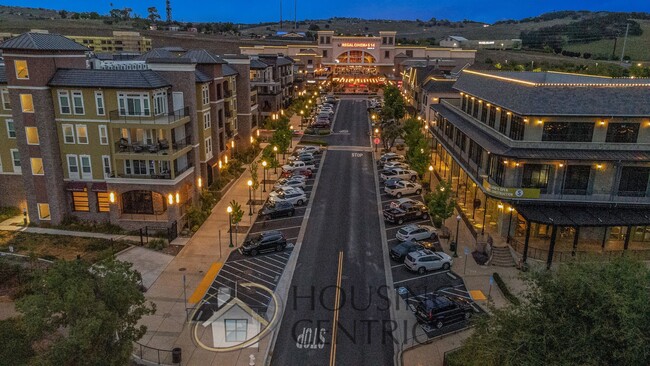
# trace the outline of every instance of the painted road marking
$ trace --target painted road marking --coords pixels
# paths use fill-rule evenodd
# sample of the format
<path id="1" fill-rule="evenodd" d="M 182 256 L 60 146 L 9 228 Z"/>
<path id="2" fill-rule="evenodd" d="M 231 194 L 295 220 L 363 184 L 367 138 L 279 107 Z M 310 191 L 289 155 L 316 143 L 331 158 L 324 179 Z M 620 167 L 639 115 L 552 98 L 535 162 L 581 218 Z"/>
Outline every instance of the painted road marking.
<path id="1" fill-rule="evenodd" d="M 223 265 L 223 263 L 215 262 L 210 267 L 208 271 L 197 287 L 194 292 L 188 300 L 189 303 L 194 304 L 198 303 L 204 296 L 207 291 L 211 286 L 213 282 Z"/>
<path id="2" fill-rule="evenodd" d="M 397 281 L 393 282 L 394 285 L 400 283 L 416 280 L 421 278 L 428 277 L 436 275 L 445 274 L 449 272 L 450 271 L 444 271 L 442 272 L 437 272 L 411 278 L 399 281 Z"/>
<path id="3" fill-rule="evenodd" d="M 350 155 L 354 158 L 360 158 L 364 156 L 364 155 L 365 154 L 361 153 L 354 152 Z"/>
<path id="4" fill-rule="evenodd" d="M 343 258 L 343 253 L 341 250 L 339 253 L 338 268 L 337 278 L 336 293 L 335 301 L 333 322 L 332 331 L 332 341 L 330 353 L 330 366 L 335 365 L 336 361 L 336 346 L 337 330 L 337 326 L 339 315 L 340 302 L 341 290 L 342 272 Z"/>
<path id="5" fill-rule="evenodd" d="M 325 345 L 326 341 L 325 339 L 326 329 L 322 328 L 303 328 L 302 332 L 297 336 L 296 347 L 299 349 L 323 349 Z"/>

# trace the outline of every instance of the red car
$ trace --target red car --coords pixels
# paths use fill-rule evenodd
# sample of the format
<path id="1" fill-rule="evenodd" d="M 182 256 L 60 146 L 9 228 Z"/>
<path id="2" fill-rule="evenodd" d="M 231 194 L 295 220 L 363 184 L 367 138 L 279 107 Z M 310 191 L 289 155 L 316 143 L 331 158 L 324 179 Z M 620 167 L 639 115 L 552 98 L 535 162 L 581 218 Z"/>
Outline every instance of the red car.
<path id="1" fill-rule="evenodd" d="M 312 171 L 309 169 L 297 169 L 293 171 L 283 171 L 280 177 L 282 178 L 286 178 L 297 175 L 301 175 L 306 177 L 309 178 L 312 176 Z"/>

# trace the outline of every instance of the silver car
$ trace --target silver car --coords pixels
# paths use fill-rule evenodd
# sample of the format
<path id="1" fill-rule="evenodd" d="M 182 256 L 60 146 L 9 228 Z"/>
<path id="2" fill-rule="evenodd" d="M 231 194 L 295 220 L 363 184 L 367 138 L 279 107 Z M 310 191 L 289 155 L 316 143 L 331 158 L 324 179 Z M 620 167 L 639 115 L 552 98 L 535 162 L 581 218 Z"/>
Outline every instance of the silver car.
<path id="1" fill-rule="evenodd" d="M 434 252 L 426 249 L 415 252 L 409 253 L 404 260 L 404 265 L 410 270 L 419 274 L 423 274 L 428 271 L 439 270 L 449 270 L 453 263 L 453 259 L 445 253 L 441 252 Z"/>

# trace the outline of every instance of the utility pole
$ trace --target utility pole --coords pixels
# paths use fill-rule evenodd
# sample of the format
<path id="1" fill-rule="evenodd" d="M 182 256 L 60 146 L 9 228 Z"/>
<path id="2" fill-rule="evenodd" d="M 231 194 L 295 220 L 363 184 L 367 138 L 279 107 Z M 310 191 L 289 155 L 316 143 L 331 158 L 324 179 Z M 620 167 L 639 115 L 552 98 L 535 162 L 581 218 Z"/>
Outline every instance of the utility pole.
<path id="1" fill-rule="evenodd" d="M 172 21 L 172 13 L 171 2 L 170 0 L 166 0 L 166 8 L 167 22 L 169 25 Z"/>
<path id="2" fill-rule="evenodd" d="M 282 0 L 280 0 L 280 29 L 281 31 L 283 27 L 282 10 Z"/>
<path id="3" fill-rule="evenodd" d="M 625 53 L 626 43 L 628 35 L 630 24 L 628 23 L 627 22 L 625 36 L 623 45 L 622 50 L 621 58 L 620 60 L 622 64 L 624 57 Z"/>
<path id="4" fill-rule="evenodd" d="M 297 0 L 294 0 L 294 30 L 297 30 Z"/>
<path id="5" fill-rule="evenodd" d="M 615 55 L 616 51 L 617 43 L 618 36 L 614 37 L 614 43 L 612 52 L 611 56 L 611 60 L 613 60 L 615 59 Z"/>

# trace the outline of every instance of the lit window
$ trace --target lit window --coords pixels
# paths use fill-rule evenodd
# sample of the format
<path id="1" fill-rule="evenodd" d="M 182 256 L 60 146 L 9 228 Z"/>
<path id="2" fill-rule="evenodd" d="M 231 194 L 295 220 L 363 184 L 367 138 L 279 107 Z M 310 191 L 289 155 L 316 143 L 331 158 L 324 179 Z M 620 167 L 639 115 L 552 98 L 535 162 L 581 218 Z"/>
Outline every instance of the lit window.
<path id="1" fill-rule="evenodd" d="M 20 173 L 22 172 L 20 154 L 18 150 L 16 149 L 10 149 L 14 170 L 14 173 Z"/>
<path id="2" fill-rule="evenodd" d="M 36 127 L 25 127 L 27 142 L 30 145 L 38 145 L 39 143 L 38 128 Z"/>
<path id="3" fill-rule="evenodd" d="M 51 219 L 50 214 L 50 209 L 49 204 L 43 203 L 39 203 L 37 204 L 39 216 L 40 221 L 41 220 L 49 220 Z"/>
<path id="4" fill-rule="evenodd" d="M 29 74 L 27 65 L 27 61 L 23 60 L 15 60 L 14 62 L 16 73 L 17 80 L 18 79 L 29 79 Z"/>
<path id="5" fill-rule="evenodd" d="M 107 192 L 97 192 L 97 196 L 98 212 L 110 212 L 110 194 Z"/>
<path id="6" fill-rule="evenodd" d="M 72 99 L 74 110 L 74 114 L 77 115 L 83 115 L 84 113 L 83 95 L 82 92 L 78 91 L 73 91 L 72 94 Z"/>
<path id="7" fill-rule="evenodd" d="M 34 108 L 32 96 L 31 94 L 20 94 L 20 98 L 21 102 L 22 112 L 27 113 L 34 113 Z"/>
<path id="8" fill-rule="evenodd" d="M 99 125 L 98 128 L 99 130 L 100 144 L 104 145 L 108 145 L 108 134 L 106 125 Z"/>
<path id="9" fill-rule="evenodd" d="M 2 89 L 0 92 L 1 97 L 2 101 L 3 107 L 5 110 L 11 110 L 10 96 L 9 93 L 8 89 Z"/>
<path id="10" fill-rule="evenodd" d="M 59 101 L 60 113 L 63 114 L 71 114 L 71 110 L 69 93 L 66 91 L 59 91 L 58 93 Z"/>
<path id="11" fill-rule="evenodd" d="M 103 92 L 99 91 L 95 91 L 95 98 L 97 113 L 97 115 L 105 115 L 105 110 Z"/>
<path id="12" fill-rule="evenodd" d="M 40 158 L 32 158 L 30 159 L 32 175 L 44 175 L 43 164 L 42 159 Z"/>
<path id="13" fill-rule="evenodd" d="M 84 212 L 89 212 L 89 205 L 88 192 L 86 191 L 81 191 L 79 192 L 72 192 L 73 207 L 73 211 Z"/>
<path id="14" fill-rule="evenodd" d="M 62 127 L 64 139 L 64 143 L 69 144 L 74 144 L 75 142 L 75 138 L 73 125 L 65 124 Z"/>
<path id="15" fill-rule="evenodd" d="M 86 125 L 76 125 L 76 129 L 77 143 L 82 144 L 88 144 L 88 133 Z"/>
<path id="16" fill-rule="evenodd" d="M 16 134 L 14 121 L 10 119 L 7 119 L 6 122 L 6 126 L 7 130 L 8 138 L 16 138 Z"/>

